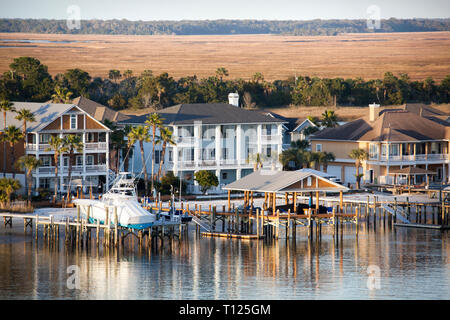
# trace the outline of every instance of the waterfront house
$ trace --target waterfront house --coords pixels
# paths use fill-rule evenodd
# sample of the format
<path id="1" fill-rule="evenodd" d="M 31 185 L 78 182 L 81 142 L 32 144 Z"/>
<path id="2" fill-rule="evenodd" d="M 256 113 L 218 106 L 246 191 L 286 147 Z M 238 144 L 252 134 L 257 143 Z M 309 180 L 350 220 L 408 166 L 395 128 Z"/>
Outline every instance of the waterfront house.
<path id="1" fill-rule="evenodd" d="M 193 193 L 199 193 L 198 185 L 193 179 L 195 172 L 202 170 L 209 170 L 215 173 L 219 181 L 219 187 L 211 192 L 221 192 L 221 186 L 232 182 L 252 172 L 255 166 L 258 153 L 263 166 L 281 170 L 281 166 L 278 160 L 278 156 L 282 150 L 284 129 L 283 125 L 284 121 L 261 112 L 254 110 L 248 110 L 240 108 L 230 99 L 230 104 L 223 103 L 181 104 L 166 108 L 157 112 L 164 121 L 163 125 L 171 128 L 176 145 L 169 146 L 166 152 L 164 162 L 164 172 L 173 171 L 176 176 L 180 175 L 188 184 L 188 190 Z M 137 145 L 129 169 L 138 174 L 142 171 L 142 164 Z M 119 122 L 123 125 L 127 124 L 134 125 L 144 124 L 148 115 L 143 115 Z M 147 171 L 151 170 L 151 142 L 144 145 L 147 162 Z M 159 166 L 161 150 L 161 145 L 157 145 L 155 161 Z"/>
<path id="2" fill-rule="evenodd" d="M 395 172 L 408 166 L 424 169 L 435 174 L 414 175 L 411 183 L 418 184 L 428 182 L 444 183 L 450 181 L 450 164 L 449 160 L 450 148 L 449 144 L 450 134 L 450 124 L 444 120 L 449 117 L 441 114 L 437 117 L 424 107 L 420 108 L 404 106 L 397 108 L 380 111 L 379 105 L 373 104 L 369 106 L 369 114 L 365 117 L 347 123 L 341 126 L 324 130 L 310 137 L 312 151 L 321 151 L 332 152 L 337 159 L 329 164 L 326 170 L 346 183 L 354 184 L 356 180 L 355 160 L 351 159 L 349 155 L 352 149 L 363 149 L 369 154 L 368 159 L 362 162 L 359 174 L 363 174 L 363 182 L 385 184 L 394 182 L 394 176 L 390 172 Z M 407 183 L 408 179 L 403 179 L 400 183 Z"/>
<path id="3" fill-rule="evenodd" d="M 68 176 L 69 158 L 68 154 L 61 154 L 58 163 L 54 163 L 54 150 L 48 150 L 50 137 L 54 135 L 62 137 L 71 134 L 80 136 L 83 143 L 82 152 L 76 152 L 72 165 L 72 180 L 80 179 L 87 185 L 93 185 L 95 189 L 100 183 L 108 185 L 109 181 L 109 138 L 110 130 L 104 125 L 81 108 L 73 104 L 38 103 L 26 102 L 14 102 L 14 108 L 18 111 L 22 109 L 28 109 L 34 114 L 35 122 L 27 123 L 27 129 L 25 139 L 15 145 L 15 160 L 24 155 L 31 155 L 41 160 L 41 166 L 32 173 L 33 189 L 40 188 L 54 190 L 55 165 L 59 167 L 60 191 L 65 192 L 68 185 Z M 18 173 L 15 177 L 20 180 L 22 185 L 25 185 L 25 175 L 13 167 L 9 155 L 11 151 L 8 146 L 7 152 L 8 158 L 6 170 L 7 176 L 11 176 L 13 171 Z M 22 130 L 23 122 L 15 119 L 16 113 L 8 112 L 6 119 L 7 126 L 14 125 Z M 0 153 L 3 153 L 3 148 L 0 148 Z M 1 171 L 4 167 L 0 166 Z"/>

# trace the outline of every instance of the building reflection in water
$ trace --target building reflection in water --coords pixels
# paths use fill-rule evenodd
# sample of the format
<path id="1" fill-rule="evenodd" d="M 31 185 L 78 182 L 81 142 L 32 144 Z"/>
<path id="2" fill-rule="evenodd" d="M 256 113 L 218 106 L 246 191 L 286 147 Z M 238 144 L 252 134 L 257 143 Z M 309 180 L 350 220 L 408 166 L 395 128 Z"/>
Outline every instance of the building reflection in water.
<path id="1" fill-rule="evenodd" d="M 344 227 L 341 234 L 334 237 L 329 229 L 324 226 L 321 239 L 308 240 L 306 228 L 297 233 L 297 241 L 283 239 L 258 241 L 203 238 L 195 238 L 194 234 L 189 235 L 189 241 L 165 243 L 163 248 L 138 251 L 136 243 L 126 243 L 125 248 L 117 250 L 91 246 L 87 249 L 65 248 L 63 240 L 57 245 L 40 240 L 36 245 L 33 236 L 23 234 L 23 228 L 0 229 L 0 299 L 7 299 L 173 299 L 362 299 L 385 298 L 446 299 L 450 296 L 449 238 L 448 233 L 431 230 L 395 229 L 378 224 L 375 230 L 363 224 L 357 237 L 352 226 Z M 380 268 L 381 289 L 371 290 L 367 287 L 367 267 L 374 264 Z M 67 268 L 70 264 L 80 267 L 80 290 L 72 290 L 67 287 Z"/>

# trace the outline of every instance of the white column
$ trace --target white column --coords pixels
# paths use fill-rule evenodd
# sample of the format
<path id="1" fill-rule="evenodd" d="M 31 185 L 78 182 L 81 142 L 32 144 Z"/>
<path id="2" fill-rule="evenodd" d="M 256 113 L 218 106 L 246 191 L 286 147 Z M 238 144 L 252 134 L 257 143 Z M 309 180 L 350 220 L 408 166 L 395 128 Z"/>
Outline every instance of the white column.
<path id="1" fill-rule="evenodd" d="M 64 160 L 64 156 L 61 152 L 59 162 L 60 163 L 59 168 L 59 176 L 60 174 L 59 180 L 60 178 L 59 184 L 60 192 L 62 192 L 63 188 L 64 179 L 63 176 L 64 172 L 63 168 L 64 164 L 63 158 Z M 63 134 L 61 133 L 60 132 L 59 136 L 62 140 L 63 137 Z M 62 128 L 62 125 L 61 126 Z"/>
<path id="2" fill-rule="evenodd" d="M 215 173 L 218 179 L 219 183 L 219 188 L 221 184 L 221 171 L 220 169 L 216 169 L 216 172 Z"/>
<path id="3" fill-rule="evenodd" d="M 201 121 L 195 121 L 194 124 L 194 159 L 195 167 L 198 167 L 201 159 L 201 151 L 202 143 L 201 139 L 202 131 L 202 125 Z"/>
<path id="4" fill-rule="evenodd" d="M 39 133 L 36 133 L 35 138 L 36 136 L 36 145 L 35 143 L 36 149 L 36 159 L 39 160 Z M 36 186 L 35 190 L 37 190 L 39 187 L 39 168 L 37 168 L 35 172 L 36 172 Z"/>
<path id="5" fill-rule="evenodd" d="M 261 140 L 262 132 L 262 124 L 258 124 L 257 127 L 257 153 L 262 154 L 262 138 Z"/>
<path id="6" fill-rule="evenodd" d="M 242 132 L 242 128 L 240 124 L 239 123 L 236 127 L 236 158 L 238 166 L 240 166 L 241 162 L 243 145 Z"/>
<path id="7" fill-rule="evenodd" d="M 236 180 L 242 179 L 241 178 L 241 169 L 236 169 Z"/>
<path id="8" fill-rule="evenodd" d="M 221 133 L 221 125 L 216 125 L 215 132 L 215 153 L 216 165 L 219 166 L 220 166 L 220 162 L 222 159 L 222 151 L 221 142 L 222 138 Z"/>
<path id="9" fill-rule="evenodd" d="M 282 169 L 281 166 L 280 161 L 279 163 L 278 158 L 279 154 L 281 154 L 283 146 L 283 129 L 282 124 L 278 124 L 277 130 L 278 134 L 278 142 L 277 159 L 275 159 L 276 163 L 276 165 L 280 170 Z"/>
<path id="10" fill-rule="evenodd" d="M 179 153 L 179 149 L 178 145 L 174 145 L 176 146 L 173 146 L 173 171 L 175 176 L 179 175 L 178 174 L 179 166 L 179 156 L 178 158 Z M 178 141 L 179 135 L 177 126 L 174 126 L 173 129 L 173 133 L 174 141 Z"/>
<path id="11" fill-rule="evenodd" d="M 106 156 L 106 186 L 104 191 L 107 191 L 109 188 L 109 157 L 110 153 L 109 152 L 109 132 L 106 132 L 106 151 L 107 149 Z"/>

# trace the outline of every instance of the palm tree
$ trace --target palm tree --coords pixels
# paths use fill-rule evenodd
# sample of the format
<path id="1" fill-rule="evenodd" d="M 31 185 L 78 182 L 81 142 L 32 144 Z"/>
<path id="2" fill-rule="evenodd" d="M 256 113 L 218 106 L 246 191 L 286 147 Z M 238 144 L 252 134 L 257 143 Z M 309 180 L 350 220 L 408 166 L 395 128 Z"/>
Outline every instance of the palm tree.
<path id="1" fill-rule="evenodd" d="M 165 156 L 165 152 L 168 144 L 170 145 L 174 145 L 176 144 L 172 136 L 172 132 L 168 127 L 164 127 L 160 129 L 160 139 L 162 142 L 162 151 L 160 159 L 159 168 L 157 178 L 159 180 L 161 176 L 162 168 Z"/>
<path id="2" fill-rule="evenodd" d="M 356 186 L 358 190 L 360 187 L 360 180 L 362 176 L 363 175 L 359 174 L 359 170 L 361 161 L 368 159 L 368 154 L 365 150 L 361 149 L 354 149 L 350 152 L 349 156 L 350 158 L 355 160 L 356 174 L 355 173 L 356 181 L 357 185 Z"/>
<path id="3" fill-rule="evenodd" d="M 27 122 L 35 122 L 35 117 L 33 113 L 28 109 L 22 109 L 17 112 L 17 116 L 15 118 L 20 121 L 23 121 L 23 126 L 22 131 L 24 138 L 24 151 L 26 147 L 27 137 Z"/>
<path id="4" fill-rule="evenodd" d="M 0 191 L 4 193 L 6 195 L 8 207 L 10 206 L 11 196 L 12 193 L 20 189 L 21 185 L 19 181 L 15 179 L 9 178 L 1 178 L 0 181 Z"/>
<path id="5" fill-rule="evenodd" d="M 323 165 L 323 171 L 326 172 L 327 172 L 328 163 L 331 162 L 335 161 L 335 155 L 333 153 L 329 152 L 320 152 L 323 154 L 321 158 L 321 162 Z"/>
<path id="6" fill-rule="evenodd" d="M 216 70 L 216 74 L 219 78 L 221 82 L 223 81 L 223 77 L 225 77 L 229 75 L 228 70 L 226 68 L 222 67 L 221 67 Z"/>
<path id="7" fill-rule="evenodd" d="M 337 125 L 337 117 L 334 111 L 330 110 L 325 110 L 322 115 L 322 117 L 321 121 L 322 125 L 328 128 L 336 127 Z"/>
<path id="8" fill-rule="evenodd" d="M 133 71 L 129 69 L 128 69 L 124 71 L 123 76 L 127 79 L 132 77 L 133 73 Z"/>
<path id="9" fill-rule="evenodd" d="M 310 142 L 307 140 L 296 140 L 291 142 L 291 148 L 305 150 L 310 146 Z"/>
<path id="10" fill-rule="evenodd" d="M 28 202 L 32 201 L 31 200 L 32 178 L 31 180 L 32 171 L 37 169 L 37 168 L 41 163 L 41 161 L 36 158 L 36 157 L 28 155 L 19 158 L 16 164 L 20 169 L 25 171 L 26 175 L 26 186 L 28 198 Z"/>
<path id="11" fill-rule="evenodd" d="M 22 131 L 21 133 L 20 129 L 12 125 L 6 128 L 4 133 L 2 136 L 2 140 L 9 143 L 11 150 L 11 159 L 13 174 L 13 180 L 15 177 L 15 172 L 14 168 L 15 160 L 15 144 L 19 142 L 24 137 Z"/>
<path id="12" fill-rule="evenodd" d="M 54 156 L 55 170 L 55 189 L 54 197 L 55 201 L 56 201 L 58 190 L 58 159 L 60 155 L 67 152 L 68 150 L 67 146 L 65 146 L 64 141 L 63 139 L 57 136 L 52 135 L 48 141 L 49 147 L 44 150 L 47 151 L 52 151 L 52 149 L 54 153 L 53 158 Z"/>
<path id="13" fill-rule="evenodd" d="M 145 195 L 148 195 L 148 177 L 145 159 L 144 152 L 144 148 L 143 143 L 145 142 L 149 142 L 150 140 L 149 129 L 147 126 L 143 126 L 139 125 L 140 126 L 134 127 L 132 128 L 128 135 L 128 144 L 129 148 L 137 142 L 139 142 L 140 149 L 141 153 L 141 158 L 143 166 L 144 176 L 145 191 Z"/>
<path id="14" fill-rule="evenodd" d="M 0 102 L 0 109 L 3 113 L 4 125 L 4 130 L 6 130 L 6 116 L 7 112 L 15 112 L 16 110 L 13 105 L 9 100 L 3 100 L 1 101 Z M 6 142 L 4 139 L 3 146 L 3 176 L 6 177 Z"/>
<path id="15" fill-rule="evenodd" d="M 155 156 L 156 134 L 156 128 L 161 129 L 162 127 L 163 121 L 164 119 L 160 117 L 157 113 L 154 113 L 150 114 L 145 122 L 148 128 L 152 128 L 152 159 L 151 180 L 151 189 L 153 192 L 154 186 L 154 176 Z"/>
<path id="16" fill-rule="evenodd" d="M 70 103 L 71 99 L 70 98 L 73 93 L 67 90 L 69 89 L 65 88 L 62 88 L 58 85 L 56 85 L 54 89 L 55 91 L 55 93 L 51 96 L 53 103 Z"/>
<path id="17" fill-rule="evenodd" d="M 75 151 L 79 153 L 83 151 L 83 144 L 80 136 L 72 134 L 66 136 L 63 140 L 63 145 L 67 148 L 69 155 L 68 181 L 69 181 L 67 196 L 70 197 L 71 187 L 71 185 L 70 180 L 71 182 L 72 168 L 73 160 L 75 155 Z"/>
<path id="18" fill-rule="evenodd" d="M 262 155 L 264 154 L 258 153 L 254 154 L 249 154 L 248 157 L 248 162 L 253 162 L 254 168 L 255 171 L 262 168 L 263 166 L 264 158 L 266 158 Z"/>

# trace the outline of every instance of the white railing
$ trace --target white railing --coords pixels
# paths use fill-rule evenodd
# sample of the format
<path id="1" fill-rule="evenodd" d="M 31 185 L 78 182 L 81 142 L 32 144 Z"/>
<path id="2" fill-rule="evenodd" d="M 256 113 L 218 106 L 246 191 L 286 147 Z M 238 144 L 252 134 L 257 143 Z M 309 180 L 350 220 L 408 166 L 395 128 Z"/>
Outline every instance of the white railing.
<path id="1" fill-rule="evenodd" d="M 214 159 L 206 159 L 204 160 L 199 160 L 199 166 L 215 166 L 217 163 L 218 162 Z"/>
<path id="2" fill-rule="evenodd" d="M 39 151 L 44 151 L 48 148 L 50 148 L 50 145 L 48 144 L 38 144 L 40 145 L 34 144 L 27 144 L 26 146 L 26 150 L 29 151 L 37 151 L 39 149 Z M 49 150 L 50 153 L 53 150 Z M 38 147 L 39 145 L 39 148 Z"/>
<path id="3" fill-rule="evenodd" d="M 178 137 L 174 140 L 176 140 L 176 144 L 179 146 L 180 145 L 194 145 L 195 141 L 195 137 Z"/>
<path id="4" fill-rule="evenodd" d="M 37 151 L 37 150 L 45 152 L 49 152 L 53 152 L 53 149 L 51 149 L 49 144 L 38 144 L 40 145 L 34 144 L 27 144 L 26 146 L 26 150 L 29 151 Z M 107 143 L 105 142 L 95 142 L 93 143 L 85 143 L 85 146 L 84 144 L 86 150 L 106 150 L 107 148 Z M 46 151 L 46 149 L 50 150 Z"/>
<path id="5" fill-rule="evenodd" d="M 107 171 L 106 164 L 100 164 L 98 165 L 74 166 L 72 166 L 72 173 L 83 173 L 85 167 L 87 173 L 98 172 L 103 172 Z M 38 168 L 33 172 L 40 174 L 53 174 L 55 170 L 55 166 L 42 166 Z M 69 166 L 65 166 L 61 168 L 59 168 L 58 174 L 67 174 L 69 170 Z"/>
<path id="6" fill-rule="evenodd" d="M 389 162 L 410 161 L 433 161 L 448 160 L 449 158 L 448 154 L 429 154 L 427 155 L 423 154 L 417 154 L 416 156 L 412 155 L 394 156 L 389 156 Z M 388 161 L 388 160 L 387 156 L 381 156 L 379 161 Z M 377 160 L 375 159 L 369 159 L 372 160 Z"/>
<path id="7" fill-rule="evenodd" d="M 281 138 L 281 136 L 279 135 L 261 135 L 261 143 L 264 144 L 278 144 Z"/>
<path id="8" fill-rule="evenodd" d="M 85 143 L 85 149 L 88 150 L 94 150 L 96 149 L 105 150 L 107 149 L 107 145 L 106 142 L 88 142 L 90 143 Z"/>

